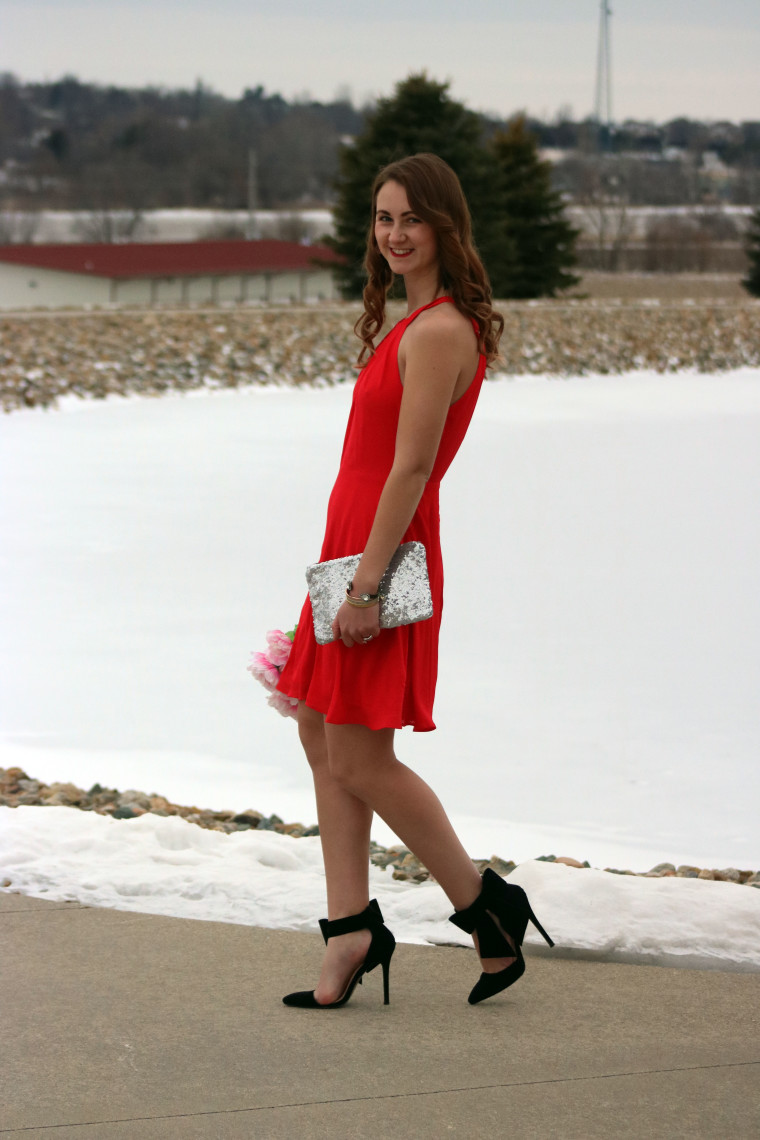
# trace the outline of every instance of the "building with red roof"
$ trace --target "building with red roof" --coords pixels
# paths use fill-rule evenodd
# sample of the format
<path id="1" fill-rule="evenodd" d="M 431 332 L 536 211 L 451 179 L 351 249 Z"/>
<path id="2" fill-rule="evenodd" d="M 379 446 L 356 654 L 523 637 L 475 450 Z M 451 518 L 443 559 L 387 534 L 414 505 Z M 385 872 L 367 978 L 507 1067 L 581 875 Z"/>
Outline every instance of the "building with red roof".
<path id="1" fill-rule="evenodd" d="M 247 241 L 238 240 L 162 243 L 94 244 L 19 244 L 0 246 L 0 308 L 57 307 L 116 305 L 203 304 L 258 302 L 307 303 L 338 298 L 333 269 L 340 259 L 328 246 L 275 240 Z"/>

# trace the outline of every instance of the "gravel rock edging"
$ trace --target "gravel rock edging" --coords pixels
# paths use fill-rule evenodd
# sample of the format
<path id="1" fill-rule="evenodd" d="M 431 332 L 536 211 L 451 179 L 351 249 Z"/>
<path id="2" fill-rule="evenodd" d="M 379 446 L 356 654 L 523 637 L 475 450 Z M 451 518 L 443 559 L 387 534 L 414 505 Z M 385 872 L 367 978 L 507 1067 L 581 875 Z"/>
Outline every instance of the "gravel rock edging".
<path id="1" fill-rule="evenodd" d="M 87 791 L 70 782 L 45 783 L 29 776 L 20 767 L 0 768 L 0 805 L 15 808 L 21 806 L 64 806 L 121 819 L 133 819 L 147 813 L 163 816 L 178 816 L 201 827 L 229 834 L 252 829 L 273 831 L 296 838 L 320 835 L 318 827 L 285 822 L 275 814 L 267 816 L 253 808 L 242 811 L 201 809 L 195 806 L 178 805 L 155 793 L 149 795 L 137 789 L 118 790 L 95 784 Z M 644 873 L 608 867 L 604 871 L 615 874 L 653 878 L 670 877 L 712 880 L 760 888 L 760 871 L 742 870 L 735 868 L 713 869 L 662 862 Z M 392 868 L 392 877 L 398 881 L 423 882 L 433 877 L 409 850 L 402 846 L 385 847 L 372 841 L 370 847 L 370 863 L 382 869 Z M 515 868 L 517 863 L 494 854 L 490 859 L 474 859 L 473 863 L 481 873 L 487 866 L 506 878 Z M 557 862 L 578 869 L 590 868 L 590 862 L 551 854 L 537 857 L 539 861 Z M 12 880 L 5 878 L 0 881 L 0 888 L 13 888 Z"/>
<path id="2" fill-rule="evenodd" d="M 27 407 L 53 408 L 61 396 L 101 399 L 114 395 L 160 396 L 166 393 L 269 385 L 326 386 L 352 382 L 359 344 L 352 329 L 362 307 L 348 302 L 313 308 L 242 308 L 210 310 L 133 310 L 14 313 L 0 315 L 0 405 L 5 412 Z M 686 370 L 710 373 L 760 365 L 760 305 L 756 302 L 609 303 L 570 300 L 497 303 L 505 321 L 501 364 L 495 375 L 575 376 L 625 373 L 644 369 L 666 374 Z M 403 314 L 399 305 L 390 305 L 389 320 Z"/>

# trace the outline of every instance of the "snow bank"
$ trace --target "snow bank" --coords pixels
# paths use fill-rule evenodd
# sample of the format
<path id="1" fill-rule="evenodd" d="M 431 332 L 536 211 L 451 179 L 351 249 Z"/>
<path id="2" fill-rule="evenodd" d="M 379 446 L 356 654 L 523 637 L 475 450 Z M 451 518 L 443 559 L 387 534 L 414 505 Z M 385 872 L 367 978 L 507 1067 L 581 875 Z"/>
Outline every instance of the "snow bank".
<path id="1" fill-rule="evenodd" d="M 319 838 L 294 838 L 256 830 L 228 835 L 205 830 L 178 818 L 147 814 L 135 820 L 120 820 L 63 807 L 0 808 L 0 877 L 14 890 L 50 900 L 75 900 L 84 904 L 179 917 L 239 923 L 294 930 L 313 930 L 325 909 L 324 873 Z M 689 967 L 747 970 L 760 968 L 760 892 L 752 888 L 698 880 L 642 879 L 533 861 L 518 866 L 509 880 L 525 887 L 537 915 L 557 944 L 558 953 L 609 960 Z M 447 919 L 452 910 L 441 888 L 431 883 L 412 885 L 394 881 L 387 872 L 371 867 L 369 885 L 397 939 L 404 942 L 471 944 Z M 544 945 L 531 926 L 526 942 Z"/>

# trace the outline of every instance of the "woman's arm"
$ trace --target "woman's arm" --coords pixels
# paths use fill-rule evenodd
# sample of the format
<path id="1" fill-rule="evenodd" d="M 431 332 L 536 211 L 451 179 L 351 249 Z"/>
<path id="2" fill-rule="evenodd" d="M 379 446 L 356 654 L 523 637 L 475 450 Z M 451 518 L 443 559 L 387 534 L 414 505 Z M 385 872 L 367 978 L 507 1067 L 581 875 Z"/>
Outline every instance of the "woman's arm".
<path id="1" fill-rule="evenodd" d="M 420 322 L 405 333 L 406 365 L 393 464 L 380 497 L 371 531 L 353 581 L 355 594 L 377 592 L 378 584 L 413 517 L 433 467 L 456 384 L 461 371 L 472 358 L 472 335 L 457 314 L 446 314 L 446 320 Z M 333 624 L 333 630 L 348 646 L 379 633 L 379 607 L 360 609 L 344 601 Z"/>

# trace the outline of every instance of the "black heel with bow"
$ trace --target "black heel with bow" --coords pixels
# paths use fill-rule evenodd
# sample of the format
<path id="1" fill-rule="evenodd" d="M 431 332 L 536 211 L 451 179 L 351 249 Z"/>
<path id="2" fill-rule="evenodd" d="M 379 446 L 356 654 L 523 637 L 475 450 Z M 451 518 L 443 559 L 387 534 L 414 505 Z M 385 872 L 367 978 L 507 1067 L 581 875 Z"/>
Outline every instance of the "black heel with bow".
<path id="1" fill-rule="evenodd" d="M 480 958 L 499 958 L 514 957 L 516 961 L 498 973 L 483 973 L 469 995 L 469 1004 L 475 1004 L 504 990 L 518 980 L 525 971 L 525 963 L 521 948 L 528 922 L 531 921 L 550 947 L 555 944 L 535 917 L 523 887 L 508 883 L 489 867 L 483 872 L 481 893 L 471 905 L 451 916 L 450 921 L 469 934 L 477 934 Z M 514 946 L 510 945 L 505 935 L 512 939 Z"/>
<path id="2" fill-rule="evenodd" d="M 395 949 L 395 937 L 384 924 L 378 903 L 373 899 L 365 910 L 359 914 L 331 921 L 321 919 L 319 924 L 326 944 L 329 938 L 366 929 L 370 930 L 372 939 L 364 960 L 347 980 L 346 986 L 340 998 L 330 1003 L 319 1003 L 314 996 L 314 991 L 300 991 L 289 994 L 282 999 L 284 1004 L 301 1008 L 330 1009 L 339 1008 L 348 1002 L 357 984 L 360 984 L 364 975 L 380 965 L 383 971 L 384 995 L 384 1004 L 389 1004 L 389 975 L 390 961 Z"/>

